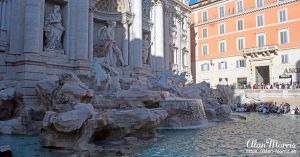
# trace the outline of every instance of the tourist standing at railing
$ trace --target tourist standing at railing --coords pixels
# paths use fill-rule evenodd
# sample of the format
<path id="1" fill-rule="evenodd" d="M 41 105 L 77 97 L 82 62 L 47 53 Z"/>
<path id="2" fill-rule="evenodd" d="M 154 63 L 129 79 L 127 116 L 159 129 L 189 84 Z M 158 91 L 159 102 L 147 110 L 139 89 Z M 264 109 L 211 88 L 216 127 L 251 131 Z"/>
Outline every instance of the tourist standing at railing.
<path id="1" fill-rule="evenodd" d="M 299 108 L 296 106 L 294 110 L 294 114 L 297 115 L 299 114 Z"/>
<path id="2" fill-rule="evenodd" d="M 253 86 L 253 89 L 257 89 L 257 87 L 255 83 Z"/>

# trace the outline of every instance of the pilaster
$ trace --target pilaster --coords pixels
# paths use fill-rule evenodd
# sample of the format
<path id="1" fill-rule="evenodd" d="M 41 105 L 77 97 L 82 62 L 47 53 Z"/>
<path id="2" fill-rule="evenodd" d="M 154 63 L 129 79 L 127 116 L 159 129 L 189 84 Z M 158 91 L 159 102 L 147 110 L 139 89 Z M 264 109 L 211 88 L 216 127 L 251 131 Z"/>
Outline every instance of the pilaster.
<path id="1" fill-rule="evenodd" d="M 45 2 L 41 0 L 26 0 L 25 7 L 25 15 L 24 34 L 24 52 L 27 53 L 38 53 L 42 51 L 43 49 L 43 11 L 43 7 Z"/>
<path id="2" fill-rule="evenodd" d="M 154 52 L 152 56 L 152 67 L 153 67 L 155 71 L 159 72 L 165 69 L 164 52 L 164 14 L 163 1 L 161 0 L 155 0 L 153 1 L 154 6 L 153 6 L 155 11 L 154 14 L 154 29 L 155 33 L 154 42 Z"/>
<path id="3" fill-rule="evenodd" d="M 130 39 L 132 44 L 131 54 L 129 64 L 133 66 L 134 67 L 142 67 L 142 41 L 143 37 L 142 30 L 142 20 L 143 22 L 142 13 L 142 0 L 133 0 L 134 3 L 132 4 L 134 5 L 133 9 L 134 17 L 131 31 L 131 35 L 132 35 Z"/>

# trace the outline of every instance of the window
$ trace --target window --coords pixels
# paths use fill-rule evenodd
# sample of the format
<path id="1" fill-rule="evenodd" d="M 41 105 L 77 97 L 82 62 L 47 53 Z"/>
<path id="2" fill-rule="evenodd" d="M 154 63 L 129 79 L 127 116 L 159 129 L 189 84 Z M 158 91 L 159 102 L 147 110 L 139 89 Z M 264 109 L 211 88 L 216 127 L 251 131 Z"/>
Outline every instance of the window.
<path id="1" fill-rule="evenodd" d="M 225 24 L 220 24 L 219 27 L 219 34 L 224 34 L 225 32 Z"/>
<path id="2" fill-rule="evenodd" d="M 227 69 L 227 62 L 223 61 L 224 62 L 219 62 L 219 70 L 226 69 Z"/>
<path id="3" fill-rule="evenodd" d="M 208 12 L 207 11 L 203 11 L 202 14 L 202 21 L 205 22 L 208 20 Z"/>
<path id="4" fill-rule="evenodd" d="M 205 63 L 201 65 L 201 71 L 209 71 L 209 63 Z"/>
<path id="5" fill-rule="evenodd" d="M 226 41 L 224 40 L 220 41 L 219 42 L 219 52 L 221 53 L 226 52 Z"/>
<path id="6" fill-rule="evenodd" d="M 263 0 L 256 0 L 256 7 L 263 7 L 264 4 L 262 3 L 264 3 Z"/>
<path id="7" fill-rule="evenodd" d="M 259 27 L 263 26 L 264 24 L 264 15 L 257 15 L 256 20 L 256 26 Z"/>
<path id="8" fill-rule="evenodd" d="M 246 60 L 244 59 L 242 60 L 237 60 L 236 62 L 236 66 L 237 68 L 246 67 Z"/>
<path id="9" fill-rule="evenodd" d="M 202 31 L 202 38 L 206 38 L 208 35 L 208 29 L 207 28 L 203 28 Z"/>
<path id="10" fill-rule="evenodd" d="M 279 40 L 279 44 L 287 44 L 289 42 L 288 39 L 288 29 L 283 29 L 278 31 Z"/>
<path id="11" fill-rule="evenodd" d="M 202 44 L 202 55 L 204 56 L 208 55 L 208 44 Z"/>
<path id="12" fill-rule="evenodd" d="M 225 10 L 224 6 L 220 6 L 219 9 L 219 18 L 221 18 L 225 16 Z"/>
<path id="13" fill-rule="evenodd" d="M 243 0 L 238 0 L 237 3 L 237 12 L 239 13 L 243 11 Z"/>
<path id="14" fill-rule="evenodd" d="M 244 29 L 244 20 L 242 19 L 238 20 L 237 21 L 237 30 L 240 31 Z"/>
<path id="15" fill-rule="evenodd" d="M 237 50 L 243 50 L 245 47 L 245 38 L 243 37 L 238 37 L 237 40 Z"/>
<path id="16" fill-rule="evenodd" d="M 281 63 L 283 64 L 287 64 L 288 62 L 288 55 L 281 55 Z"/>
<path id="17" fill-rule="evenodd" d="M 279 10 L 279 16 L 278 19 L 279 17 L 279 22 L 283 22 L 287 21 L 287 10 L 285 9 L 281 9 L 283 10 Z"/>
<path id="18" fill-rule="evenodd" d="M 257 45 L 258 47 L 262 47 L 265 46 L 265 34 L 264 33 L 261 33 L 257 34 Z"/>

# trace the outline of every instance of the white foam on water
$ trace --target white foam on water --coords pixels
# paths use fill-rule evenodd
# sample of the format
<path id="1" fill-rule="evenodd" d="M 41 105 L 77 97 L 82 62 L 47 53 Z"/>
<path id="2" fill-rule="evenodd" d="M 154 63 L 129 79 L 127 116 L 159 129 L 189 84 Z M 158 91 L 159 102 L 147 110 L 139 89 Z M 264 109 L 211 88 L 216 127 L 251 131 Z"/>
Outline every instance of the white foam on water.
<path id="1" fill-rule="evenodd" d="M 206 122 L 202 122 L 201 124 L 190 126 L 173 127 L 159 127 L 156 129 L 161 130 L 183 130 L 198 129 L 202 129 L 212 127 L 217 125 L 219 123 L 217 122 L 210 122 L 204 121 Z"/>

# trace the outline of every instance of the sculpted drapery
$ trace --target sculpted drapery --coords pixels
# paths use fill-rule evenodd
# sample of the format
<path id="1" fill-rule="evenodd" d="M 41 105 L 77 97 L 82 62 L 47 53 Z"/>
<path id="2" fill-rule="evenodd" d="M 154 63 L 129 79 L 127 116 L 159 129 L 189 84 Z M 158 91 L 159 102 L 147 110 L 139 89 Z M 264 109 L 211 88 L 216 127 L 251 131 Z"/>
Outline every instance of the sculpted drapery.
<path id="1" fill-rule="evenodd" d="M 52 12 L 46 17 L 45 22 L 44 30 L 45 34 L 45 38 L 46 38 L 44 50 L 46 51 L 61 50 L 63 49 L 61 38 L 62 38 L 63 33 L 65 30 L 64 26 L 62 24 L 62 18 L 60 12 L 60 6 L 58 5 L 54 5 L 54 8 Z"/>

